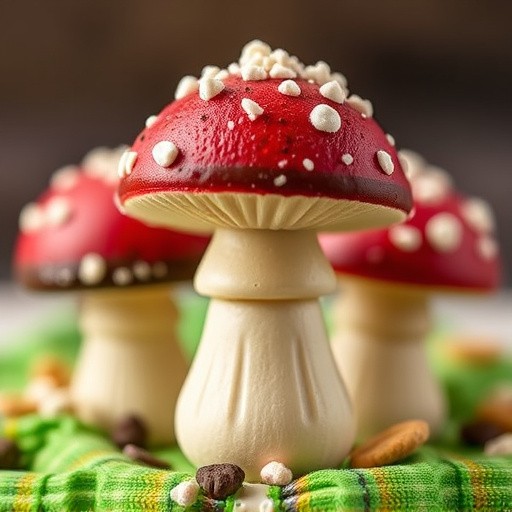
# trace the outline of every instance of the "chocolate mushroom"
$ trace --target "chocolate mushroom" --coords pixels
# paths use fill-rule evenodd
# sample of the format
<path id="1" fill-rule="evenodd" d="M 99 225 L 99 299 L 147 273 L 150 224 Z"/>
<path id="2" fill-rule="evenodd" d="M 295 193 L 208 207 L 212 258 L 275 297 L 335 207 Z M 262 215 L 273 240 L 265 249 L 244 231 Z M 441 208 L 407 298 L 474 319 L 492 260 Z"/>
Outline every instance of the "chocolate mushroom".
<path id="1" fill-rule="evenodd" d="M 322 62 L 306 67 L 283 50 L 273 50 L 257 40 L 245 46 L 240 61 L 223 70 L 208 65 L 199 81 L 187 76 L 178 86 L 176 99 L 152 119 L 121 163 L 120 203 L 129 215 L 160 225 L 190 229 L 215 229 L 214 236 L 195 277 L 197 292 L 212 297 L 200 345 L 178 401 L 176 420 L 177 439 L 187 457 L 199 466 L 228 461 L 242 467 L 248 480 L 259 481 L 260 470 L 271 461 L 281 461 L 297 475 L 319 468 L 338 466 L 351 447 L 355 429 L 350 403 L 330 352 L 318 297 L 332 291 L 336 280 L 317 243 L 316 229 L 344 230 L 386 225 L 403 219 L 411 206 L 410 188 L 391 143 L 372 116 L 370 103 L 347 93 L 345 79 Z"/>
<path id="2" fill-rule="evenodd" d="M 360 435 L 366 437 L 402 420 L 417 418 L 426 420 L 434 434 L 439 433 L 445 419 L 446 408 L 443 394 L 429 367 L 424 340 L 432 328 L 429 303 L 432 295 L 443 292 L 469 293 L 490 291 L 497 287 L 499 279 L 498 247 L 494 237 L 494 223 L 490 207 L 481 199 L 465 197 L 455 191 L 447 174 L 439 168 L 428 165 L 416 155 L 407 152 L 407 158 L 415 206 L 407 222 L 386 229 L 355 233 L 323 234 L 319 237 L 322 248 L 340 278 L 342 289 L 333 307 L 334 329 L 331 343 L 337 364 L 346 382 L 355 406 Z"/>
<path id="3" fill-rule="evenodd" d="M 120 213 L 113 202 L 118 181 L 117 165 L 124 148 L 116 150 L 98 148 L 87 155 L 80 166 L 64 168 L 53 175 L 50 186 L 38 199 L 23 209 L 20 218 L 20 232 L 15 250 L 14 271 L 20 283 L 34 290 L 77 290 L 81 292 L 80 325 L 83 336 L 82 346 L 74 373 L 71 391 L 75 411 L 82 420 L 111 429 L 118 419 L 127 414 L 138 414 L 148 423 L 150 440 L 157 443 L 174 441 L 173 413 L 178 393 L 186 374 L 187 366 L 176 339 L 175 328 L 177 310 L 169 292 L 169 282 L 191 279 L 207 243 L 205 238 L 147 226 Z"/>

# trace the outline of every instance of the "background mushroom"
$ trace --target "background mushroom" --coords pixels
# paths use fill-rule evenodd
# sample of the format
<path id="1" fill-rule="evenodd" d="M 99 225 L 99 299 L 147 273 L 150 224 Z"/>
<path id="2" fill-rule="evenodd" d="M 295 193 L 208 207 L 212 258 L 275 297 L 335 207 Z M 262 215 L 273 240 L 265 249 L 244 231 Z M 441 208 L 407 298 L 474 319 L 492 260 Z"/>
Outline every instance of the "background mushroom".
<path id="1" fill-rule="evenodd" d="M 469 293 L 490 291 L 498 286 L 500 267 L 492 213 L 489 205 L 480 199 L 464 197 L 453 189 L 449 176 L 441 169 L 428 165 L 416 153 L 405 151 L 400 153 L 405 159 L 416 205 L 406 222 L 386 229 L 355 233 L 323 234 L 319 236 L 321 246 L 340 278 L 342 290 L 333 306 L 333 332 L 331 344 L 337 362 L 354 402 L 360 435 L 366 437 L 402 420 L 414 418 L 427 420 L 433 433 L 439 433 L 445 419 L 446 405 L 440 386 L 433 376 L 427 359 L 425 339 L 432 327 L 429 302 L 432 294 L 444 292 Z"/>
<path id="2" fill-rule="evenodd" d="M 318 297 L 333 290 L 335 278 L 317 243 L 315 229 L 343 230 L 381 226 L 402 220 L 411 206 L 409 184 L 403 174 L 391 141 L 372 118 L 371 103 L 348 93 L 344 76 L 332 72 L 324 61 L 307 67 L 283 50 L 273 50 L 266 44 L 256 40 L 244 47 L 240 60 L 225 69 L 207 65 L 199 80 L 186 76 L 177 87 L 176 100 L 150 121 L 121 164 L 120 201 L 129 215 L 157 224 L 189 229 L 215 229 L 215 234 L 196 275 L 195 285 L 199 293 L 212 297 L 200 345 L 178 401 L 176 423 L 178 441 L 187 457 L 198 466 L 227 461 L 242 467 L 248 480 L 259 480 L 260 469 L 273 460 L 284 463 L 296 475 L 320 468 L 338 466 L 352 445 L 355 429 L 351 408 L 329 348 Z"/>
<path id="3" fill-rule="evenodd" d="M 120 213 L 113 202 L 118 180 L 117 165 L 124 148 L 113 150 L 99 148 L 90 152 L 78 167 L 70 166 L 58 171 L 53 175 L 50 186 L 37 201 L 26 206 L 20 214 L 20 231 L 14 257 L 15 274 L 20 283 L 29 288 L 39 290 L 81 290 L 80 323 L 83 339 L 71 386 L 72 398 L 77 415 L 84 421 L 109 428 L 124 414 L 137 414 L 147 422 L 150 440 L 157 443 L 174 442 L 173 413 L 178 393 L 186 374 L 187 366 L 176 339 L 175 330 L 177 311 L 170 295 L 168 282 L 190 280 L 209 240 L 205 238 L 147 226 Z"/>

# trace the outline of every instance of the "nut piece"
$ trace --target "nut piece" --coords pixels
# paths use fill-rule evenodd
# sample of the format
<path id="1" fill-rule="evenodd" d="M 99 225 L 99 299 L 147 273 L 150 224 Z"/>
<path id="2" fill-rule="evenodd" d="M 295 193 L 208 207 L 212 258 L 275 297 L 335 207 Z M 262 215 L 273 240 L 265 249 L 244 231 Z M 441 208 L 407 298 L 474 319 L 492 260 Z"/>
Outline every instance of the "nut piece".
<path id="1" fill-rule="evenodd" d="M 144 465 L 159 469 L 172 469 L 169 463 L 156 457 L 148 451 L 140 447 L 133 444 L 127 444 L 123 449 L 123 453 L 129 457 L 136 462 L 140 463 Z"/>
<path id="2" fill-rule="evenodd" d="M 392 426 L 373 437 L 357 448 L 350 455 L 350 466 L 353 468 L 362 468 L 379 467 L 393 463 L 411 454 L 428 440 L 430 433 L 428 423 L 422 420 L 410 420 L 398 423 Z"/>
<path id="3" fill-rule="evenodd" d="M 260 473 L 261 481 L 262 483 L 270 485 L 276 485 L 283 486 L 288 484 L 292 481 L 293 477 L 292 471 L 288 468 L 282 463 L 273 461 L 263 467 Z"/>
<path id="4" fill-rule="evenodd" d="M 13 441 L 9 439 L 4 438 L 0 438 L 0 470 L 13 469 L 19 469 L 19 464 L 21 452 L 17 444 Z"/>
<path id="5" fill-rule="evenodd" d="M 218 500 L 223 500 L 237 491 L 242 485 L 245 478 L 245 473 L 240 467 L 234 464 L 226 463 L 224 464 L 214 464 L 201 467 L 197 470 L 196 479 L 199 485 L 209 497 Z"/>
<path id="6" fill-rule="evenodd" d="M 177 503 L 181 506 L 186 507 L 193 505 L 197 500 L 198 495 L 199 491 L 199 487 L 197 483 L 193 480 L 190 480 L 182 482 L 172 489 L 170 493 L 171 499 Z"/>
<path id="7" fill-rule="evenodd" d="M 123 449 L 126 445 L 131 444 L 144 448 L 147 442 L 147 428 L 142 419 L 135 415 L 127 415 L 120 419 L 115 425 L 111 433 L 111 439 L 119 448 Z"/>

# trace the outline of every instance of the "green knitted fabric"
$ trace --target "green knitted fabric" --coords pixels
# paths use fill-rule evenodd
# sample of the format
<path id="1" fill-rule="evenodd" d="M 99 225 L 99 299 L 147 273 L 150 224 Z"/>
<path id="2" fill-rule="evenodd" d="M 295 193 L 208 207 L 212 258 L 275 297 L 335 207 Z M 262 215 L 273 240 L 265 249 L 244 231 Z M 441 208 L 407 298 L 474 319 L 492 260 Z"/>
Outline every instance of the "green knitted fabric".
<path id="1" fill-rule="evenodd" d="M 194 478 L 194 469 L 175 446 L 160 450 L 155 454 L 167 460 L 174 469 L 167 471 L 154 469 L 134 463 L 118 450 L 102 432 L 85 427 L 72 417 L 45 419 L 35 415 L 0 421 L 0 435 L 15 439 L 21 448 L 23 469 L 18 471 L 0 471 L 0 512 L 100 512 L 184 511 L 183 507 L 171 500 L 171 490 L 182 481 Z M 317 471 L 299 478 L 283 488 L 270 487 L 268 495 L 274 503 L 274 512 L 415 511 L 443 512 L 448 511 L 512 511 L 512 457 L 490 457 L 477 450 L 465 450 L 457 444 L 454 435 L 447 435 L 447 447 L 428 445 L 400 463 L 384 467 L 361 470 L 343 469 Z M 498 383 L 512 382 L 512 363 L 500 360 L 494 367 L 472 368 L 443 364 L 439 366 L 441 378 L 449 393 L 452 416 L 450 433 L 456 432 L 460 421 L 474 409 L 475 400 Z M 50 352 L 73 355 L 78 347 L 76 330 L 73 323 L 41 329 L 22 340 L 0 362 L 1 388 L 20 387 L 24 378 L 12 371 L 24 372 L 35 353 L 43 353 L 47 347 Z M 193 353 L 204 314 L 204 301 L 198 306 L 188 302 L 183 315 L 192 332 L 183 327 L 189 355 Z M 233 496 L 222 502 L 212 500 L 200 493 L 196 502 L 187 511 L 243 512 Z"/>

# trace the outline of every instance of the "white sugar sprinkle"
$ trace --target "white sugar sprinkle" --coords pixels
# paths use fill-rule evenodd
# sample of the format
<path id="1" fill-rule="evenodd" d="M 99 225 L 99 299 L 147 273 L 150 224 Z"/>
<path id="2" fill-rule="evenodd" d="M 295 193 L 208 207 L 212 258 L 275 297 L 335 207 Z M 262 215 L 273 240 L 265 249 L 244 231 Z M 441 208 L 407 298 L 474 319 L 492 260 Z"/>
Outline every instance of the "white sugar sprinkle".
<path id="1" fill-rule="evenodd" d="M 50 181 L 50 185 L 55 188 L 62 191 L 71 189 L 77 182 L 79 178 L 79 172 L 77 166 L 70 165 L 57 170 L 52 175 Z"/>
<path id="2" fill-rule="evenodd" d="M 252 100 L 248 98 L 242 98 L 241 105 L 244 111 L 247 113 L 250 120 L 253 121 L 264 112 L 263 108 L 259 104 Z"/>
<path id="3" fill-rule="evenodd" d="M 328 82 L 321 86 L 319 90 L 320 94 L 327 99 L 335 102 L 341 104 L 345 101 L 346 97 L 346 92 L 342 88 L 338 82 L 333 80 L 333 81 Z"/>
<path id="4" fill-rule="evenodd" d="M 277 165 L 281 169 L 285 167 L 287 165 L 288 161 L 289 160 L 284 159 L 282 160 L 280 160 Z"/>
<path id="5" fill-rule="evenodd" d="M 221 69 L 213 78 L 220 80 L 223 80 L 229 77 L 229 71 L 226 69 Z"/>
<path id="6" fill-rule="evenodd" d="M 227 124 L 227 126 L 229 130 L 233 130 L 235 126 L 235 123 L 231 120 L 229 120 Z"/>
<path id="7" fill-rule="evenodd" d="M 303 165 L 305 169 L 309 171 L 313 171 L 314 169 L 314 162 L 311 160 L 307 158 L 303 160 Z"/>
<path id="8" fill-rule="evenodd" d="M 29 203 L 23 207 L 20 213 L 19 220 L 19 226 L 21 231 L 25 233 L 36 231 L 44 226 L 44 216 L 41 207 L 36 204 L 32 202 L 33 203 Z"/>
<path id="9" fill-rule="evenodd" d="M 266 71 L 263 67 L 251 65 L 241 66 L 241 76 L 244 81 L 254 81 L 265 80 L 269 77 Z"/>
<path id="10" fill-rule="evenodd" d="M 70 202 L 66 198 L 59 196 L 57 196 L 48 201 L 44 209 L 45 224 L 49 226 L 56 227 L 61 226 L 69 220 L 72 211 Z"/>
<path id="11" fill-rule="evenodd" d="M 261 470 L 260 473 L 261 482 L 265 484 L 272 485 L 276 485 L 283 486 L 288 484 L 292 481 L 293 477 L 292 471 L 282 463 L 273 461 L 264 466 Z"/>
<path id="12" fill-rule="evenodd" d="M 422 241 L 421 232 L 415 227 L 407 225 L 399 225 L 390 228 L 388 232 L 389 239 L 394 246 L 405 252 L 412 252 L 416 251 L 421 247 Z"/>
<path id="13" fill-rule="evenodd" d="M 320 131 L 331 133 L 337 132 L 341 127 L 341 119 L 339 113 L 334 109 L 328 105 L 324 104 L 319 104 L 313 108 L 310 114 L 310 120 L 313 126 Z"/>
<path id="14" fill-rule="evenodd" d="M 462 240 L 463 230 L 460 221 L 451 213 L 444 212 L 437 214 L 430 218 L 425 227 L 425 234 L 429 242 L 434 249 L 441 253 L 454 253 L 459 247 Z"/>
<path id="15" fill-rule="evenodd" d="M 183 507 L 188 507 L 194 504 L 197 500 L 199 492 L 199 485 L 193 480 L 187 480 L 189 481 L 184 481 L 179 484 L 170 491 L 170 498 L 174 501 L 179 505 Z"/>
<path id="16" fill-rule="evenodd" d="M 140 260 L 134 263 L 132 268 L 134 276 L 141 281 L 146 281 L 150 279 L 151 275 L 151 267 L 146 261 Z"/>
<path id="17" fill-rule="evenodd" d="M 182 78 L 179 82 L 176 89 L 175 94 L 175 99 L 177 100 L 183 98 L 189 94 L 194 93 L 199 89 L 199 83 L 197 78 L 193 76 L 187 75 Z"/>
<path id="18" fill-rule="evenodd" d="M 273 180 L 274 185 L 278 187 L 282 186 L 286 183 L 287 179 L 285 175 L 282 174 L 278 176 Z"/>
<path id="19" fill-rule="evenodd" d="M 347 153 L 345 155 L 344 153 L 341 157 L 342 162 L 346 165 L 350 165 L 352 164 L 354 160 L 352 155 Z"/>
<path id="20" fill-rule="evenodd" d="M 392 159 L 390 155 L 386 151 L 380 150 L 378 151 L 377 152 L 377 156 L 378 162 L 381 168 L 385 174 L 390 175 L 394 172 L 394 164 Z"/>
<path id="21" fill-rule="evenodd" d="M 125 150 L 122 154 L 119 160 L 118 165 L 118 170 L 117 170 L 119 178 L 122 178 L 126 176 L 126 162 L 129 150 Z"/>
<path id="22" fill-rule="evenodd" d="M 395 147 L 396 143 L 394 137 L 390 134 L 386 134 L 386 138 L 388 142 L 391 146 Z"/>
<path id="23" fill-rule="evenodd" d="M 158 117 L 159 116 L 153 115 L 151 115 L 146 119 L 145 124 L 146 128 L 149 128 L 157 121 Z"/>
<path id="24" fill-rule="evenodd" d="M 284 81 L 280 83 L 278 87 L 278 91 L 282 94 L 290 96 L 298 96 L 301 94 L 301 90 L 299 86 L 295 81 L 291 80 L 284 80 Z"/>
<path id="25" fill-rule="evenodd" d="M 102 256 L 96 253 L 88 253 L 81 259 L 78 270 L 78 278 L 84 285 L 95 285 L 101 282 L 105 276 L 107 271 L 107 266 L 106 262 Z"/>
<path id="26" fill-rule="evenodd" d="M 269 73 L 271 78 L 296 78 L 297 74 L 293 69 L 286 67 L 278 63 L 274 63 Z"/>
<path id="27" fill-rule="evenodd" d="M 208 78 L 215 78 L 216 76 L 221 70 L 218 66 L 210 65 L 206 65 L 202 70 L 201 75 L 201 79 Z"/>
<path id="28" fill-rule="evenodd" d="M 112 279 L 115 285 L 122 286 L 126 286 L 130 284 L 133 280 L 133 275 L 130 269 L 126 267 L 119 267 L 114 270 L 112 275 Z"/>
<path id="29" fill-rule="evenodd" d="M 199 95 L 201 99 L 207 101 L 213 98 L 223 91 L 225 87 L 224 83 L 222 81 L 212 78 L 204 78 L 199 81 Z"/>
<path id="30" fill-rule="evenodd" d="M 370 101 L 362 99 L 360 96 L 353 94 L 347 98 L 346 102 L 353 108 L 358 111 L 366 117 L 372 117 L 373 113 L 373 107 Z"/>
<path id="31" fill-rule="evenodd" d="M 128 151 L 126 154 L 125 161 L 125 175 L 130 175 L 132 172 L 138 156 L 137 152 L 132 151 Z"/>
<path id="32" fill-rule="evenodd" d="M 494 231 L 495 225 L 494 215 L 490 206 L 487 202 L 479 198 L 470 198 L 462 205 L 462 214 L 470 226 L 474 229 L 480 232 L 486 233 Z"/>
<path id="33" fill-rule="evenodd" d="M 481 258 L 488 261 L 494 259 L 497 255 L 499 251 L 498 249 L 498 245 L 495 239 L 490 236 L 486 235 L 482 237 L 477 241 L 477 251 Z"/>
<path id="34" fill-rule="evenodd" d="M 170 141 L 160 141 L 153 147 L 152 151 L 152 155 L 154 159 L 157 164 L 163 167 L 167 167 L 171 166 L 176 159 L 179 153 L 179 151 L 175 144 Z"/>

